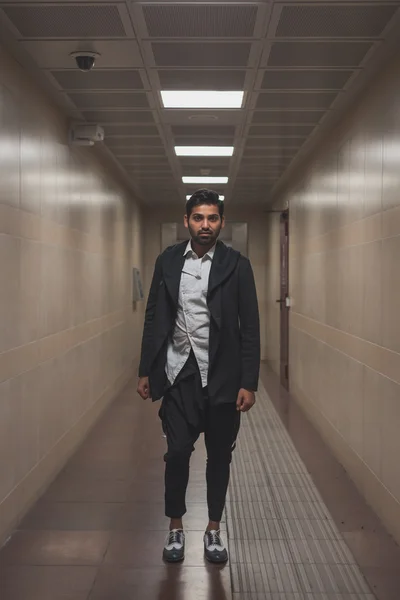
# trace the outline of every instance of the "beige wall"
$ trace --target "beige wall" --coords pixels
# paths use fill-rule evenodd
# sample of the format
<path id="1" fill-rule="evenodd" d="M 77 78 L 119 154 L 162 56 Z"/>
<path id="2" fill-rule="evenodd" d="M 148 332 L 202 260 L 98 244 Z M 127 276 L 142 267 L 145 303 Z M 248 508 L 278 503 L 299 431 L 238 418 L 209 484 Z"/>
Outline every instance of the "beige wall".
<path id="1" fill-rule="evenodd" d="M 267 325 L 265 321 L 267 297 L 267 281 L 266 260 L 267 254 L 266 231 L 267 220 L 265 213 L 261 212 L 259 208 L 249 208 L 245 210 L 229 206 L 227 201 L 225 212 L 227 221 L 239 221 L 248 223 L 248 256 L 252 264 L 256 283 L 260 311 L 261 333 L 261 347 L 262 359 L 266 359 L 267 345 Z M 145 287 L 147 292 L 150 284 L 155 261 L 161 249 L 161 224 L 169 222 L 183 222 L 184 210 L 184 200 L 181 211 L 156 208 L 144 213 L 145 236 L 144 263 Z"/>
<path id="2" fill-rule="evenodd" d="M 143 311 L 141 306 L 134 312 L 130 302 L 130 268 L 141 265 L 141 221 L 139 208 L 88 149 L 72 150 L 66 145 L 66 122 L 27 81 L 25 73 L 0 50 L 0 430 L 0 542 L 62 465 L 108 402 L 132 372 L 132 363 L 137 361 Z"/>
<path id="3" fill-rule="evenodd" d="M 400 100 L 400 62 L 387 68 L 357 108 L 343 121 L 340 134 L 320 151 L 320 159 L 303 170 L 304 175 L 283 199 L 289 201 L 290 221 L 290 292 L 293 303 L 290 319 L 290 370 L 291 388 L 348 471 L 366 498 L 379 514 L 393 534 L 400 540 L 400 315 L 400 121 L 398 117 Z"/>

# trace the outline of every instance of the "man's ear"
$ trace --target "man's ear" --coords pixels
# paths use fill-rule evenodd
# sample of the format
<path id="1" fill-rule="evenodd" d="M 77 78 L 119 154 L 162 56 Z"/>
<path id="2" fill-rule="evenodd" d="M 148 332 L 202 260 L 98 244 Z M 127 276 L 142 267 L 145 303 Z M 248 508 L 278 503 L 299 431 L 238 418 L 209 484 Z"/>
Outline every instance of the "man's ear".
<path id="1" fill-rule="evenodd" d="M 186 214 L 184 216 L 184 224 L 187 229 L 188 227 L 188 218 Z"/>
<path id="2" fill-rule="evenodd" d="M 225 218 L 226 217 L 222 216 L 221 221 L 221 228 L 224 228 L 225 226 Z"/>

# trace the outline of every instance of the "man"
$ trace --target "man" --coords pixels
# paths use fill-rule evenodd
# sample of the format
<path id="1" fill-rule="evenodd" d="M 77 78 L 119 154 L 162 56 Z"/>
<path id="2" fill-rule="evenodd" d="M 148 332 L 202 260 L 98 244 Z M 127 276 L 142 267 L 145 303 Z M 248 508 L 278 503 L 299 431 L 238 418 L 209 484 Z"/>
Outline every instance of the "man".
<path id="1" fill-rule="evenodd" d="M 246 412 L 254 405 L 259 376 L 260 344 L 258 305 L 253 274 L 249 260 L 217 240 L 224 225 L 224 205 L 215 191 L 199 190 L 187 201 L 184 221 L 192 240 L 167 248 L 157 259 L 146 310 L 139 375 L 138 392 L 142 398 L 163 399 L 159 414 L 167 440 L 165 479 L 165 513 L 170 519 L 170 530 L 163 552 L 165 561 L 174 562 L 184 559 L 185 539 L 182 518 L 186 512 L 185 497 L 189 476 L 189 460 L 199 434 L 204 433 L 207 452 L 206 480 L 209 521 L 204 537 L 205 557 L 212 562 L 225 562 L 228 556 L 220 534 L 220 525 L 229 479 L 231 457 L 239 429 L 241 412 Z"/>

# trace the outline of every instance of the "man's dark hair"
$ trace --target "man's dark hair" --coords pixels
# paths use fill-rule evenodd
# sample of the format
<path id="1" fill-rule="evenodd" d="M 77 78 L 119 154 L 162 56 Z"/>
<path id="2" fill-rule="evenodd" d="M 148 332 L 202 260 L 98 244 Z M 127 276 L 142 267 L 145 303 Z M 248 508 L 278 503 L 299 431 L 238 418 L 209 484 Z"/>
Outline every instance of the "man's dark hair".
<path id="1" fill-rule="evenodd" d="M 224 214 L 224 202 L 219 199 L 219 194 L 212 190 L 204 189 L 200 189 L 194 193 L 186 203 L 186 212 L 188 219 L 192 213 L 193 208 L 197 206 L 204 205 L 216 205 L 218 208 L 220 217 L 222 218 Z"/>

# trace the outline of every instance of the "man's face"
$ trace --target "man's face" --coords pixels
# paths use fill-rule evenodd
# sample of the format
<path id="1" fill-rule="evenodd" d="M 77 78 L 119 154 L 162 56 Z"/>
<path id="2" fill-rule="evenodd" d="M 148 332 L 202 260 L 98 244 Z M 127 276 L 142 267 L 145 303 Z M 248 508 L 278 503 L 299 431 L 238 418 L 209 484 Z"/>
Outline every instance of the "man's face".
<path id="1" fill-rule="evenodd" d="M 225 223 L 223 218 L 220 217 L 218 207 L 215 205 L 200 205 L 193 208 L 189 219 L 185 214 L 185 225 L 189 230 L 192 239 L 196 244 L 211 247 L 217 239 Z"/>

